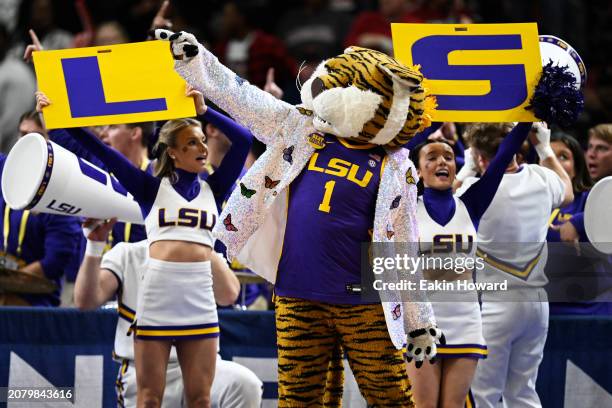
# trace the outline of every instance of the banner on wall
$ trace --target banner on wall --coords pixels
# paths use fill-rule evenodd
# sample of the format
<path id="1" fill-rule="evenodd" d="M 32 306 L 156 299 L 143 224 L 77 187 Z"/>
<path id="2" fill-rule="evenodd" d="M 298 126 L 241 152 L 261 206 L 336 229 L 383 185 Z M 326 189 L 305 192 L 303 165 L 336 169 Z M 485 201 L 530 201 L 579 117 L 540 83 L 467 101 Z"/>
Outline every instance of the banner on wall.
<path id="1" fill-rule="evenodd" d="M 537 23 L 503 24 L 409 24 L 397 23 L 391 25 L 395 58 L 407 65 L 419 65 L 426 80 L 424 84 L 437 98 L 438 107 L 433 117 L 433 121 L 474 122 L 504 122 L 517 121 L 530 122 L 537 121 L 532 112 L 524 109 L 528 105 L 542 70 Z"/>
<path id="2" fill-rule="evenodd" d="M 39 89 L 46 94 L 52 103 L 42 111 L 48 129 L 142 122 L 196 116 L 193 98 L 185 96 L 186 83 L 174 70 L 174 62 L 167 42 L 159 41 L 144 42 L 94 47 L 34 52 L 33 58 Z"/>
<path id="3" fill-rule="evenodd" d="M 62 408 L 103 408 L 117 406 L 114 385 L 119 366 L 111 358 L 117 315 L 115 310 L 82 312 L 72 309 L 24 308 L 1 308 L 0 313 L 0 408 L 27 406 Z M 599 407 L 612 406 L 612 378 L 609 374 L 612 355 L 609 339 L 612 335 L 612 317 L 572 316 L 552 316 L 543 360 L 538 373 L 537 388 L 543 407 Z M 264 383 L 263 408 L 277 407 L 277 366 L 274 312 L 231 311 L 219 310 L 221 333 L 221 354 L 224 359 L 236 361 L 252 370 Z M 37 389 L 71 389 L 74 393 L 71 402 L 43 401 L 39 398 L 33 405 L 2 401 L 4 390 L 21 388 Z M 344 407 L 365 408 L 366 404 L 359 394 L 352 376 L 345 363 L 346 377 Z"/>

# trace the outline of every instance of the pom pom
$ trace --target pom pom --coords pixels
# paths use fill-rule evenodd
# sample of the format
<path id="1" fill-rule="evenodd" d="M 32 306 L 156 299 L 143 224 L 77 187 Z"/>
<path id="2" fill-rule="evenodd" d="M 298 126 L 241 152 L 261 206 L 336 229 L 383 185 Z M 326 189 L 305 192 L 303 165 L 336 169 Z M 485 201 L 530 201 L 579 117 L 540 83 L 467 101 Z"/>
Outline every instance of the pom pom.
<path id="1" fill-rule="evenodd" d="M 542 74 L 529 105 L 526 109 L 533 110 L 536 117 L 550 124 L 557 124 L 563 127 L 568 127 L 575 123 L 584 106 L 584 100 L 582 92 L 577 88 L 576 81 L 574 76 L 566 66 L 554 66 L 552 60 L 543 67 Z"/>

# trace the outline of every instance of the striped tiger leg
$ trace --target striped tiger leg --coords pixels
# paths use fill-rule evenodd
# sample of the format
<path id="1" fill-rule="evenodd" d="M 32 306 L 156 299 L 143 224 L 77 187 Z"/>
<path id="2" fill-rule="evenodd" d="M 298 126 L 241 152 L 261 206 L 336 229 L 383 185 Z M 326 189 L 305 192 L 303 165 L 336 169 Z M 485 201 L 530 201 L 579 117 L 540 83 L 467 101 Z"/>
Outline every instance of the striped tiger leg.
<path id="1" fill-rule="evenodd" d="M 299 299 L 277 296 L 275 301 L 278 359 L 278 407 L 323 407 L 324 387 L 332 354 L 337 349 L 338 335 L 333 329 L 326 309 L 319 303 Z"/>
<path id="2" fill-rule="evenodd" d="M 342 346 L 347 355 L 349 363 L 361 392 L 370 407 L 414 407 L 402 351 L 395 348 L 389 336 L 381 304 L 375 305 L 330 305 L 334 310 L 334 321 L 336 330 L 340 333 Z"/>
<path id="3" fill-rule="evenodd" d="M 341 407 L 343 394 L 344 382 L 343 352 L 339 343 L 337 343 L 328 366 L 327 376 L 325 386 L 325 391 L 323 401 L 325 407 Z"/>

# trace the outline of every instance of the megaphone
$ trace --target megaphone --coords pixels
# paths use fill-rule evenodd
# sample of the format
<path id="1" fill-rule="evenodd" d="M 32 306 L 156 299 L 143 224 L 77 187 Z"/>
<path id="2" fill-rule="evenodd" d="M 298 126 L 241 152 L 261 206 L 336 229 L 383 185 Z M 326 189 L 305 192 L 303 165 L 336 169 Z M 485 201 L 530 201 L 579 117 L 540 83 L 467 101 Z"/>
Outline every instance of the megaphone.
<path id="1" fill-rule="evenodd" d="M 612 254 L 612 217 L 610 217 L 610 204 L 612 201 L 612 176 L 608 176 L 598 181 L 590 191 L 585 204 L 584 217 L 584 225 L 587 236 L 594 247 L 600 251 L 607 254 Z"/>
<path id="2" fill-rule="evenodd" d="M 578 89 L 585 86 L 587 78 L 587 73 L 585 65 L 582 59 L 575 49 L 566 42 L 557 37 L 550 35 L 539 35 L 540 52 L 543 66 L 552 61 L 557 66 L 566 66 L 570 72 L 574 75 Z"/>
<path id="3" fill-rule="evenodd" d="M 116 217 L 120 221 L 140 224 L 144 223 L 139 206 L 116 179 L 108 173 L 64 148 L 46 139 L 38 133 L 31 133 L 18 140 L 10 152 L 5 162 L 1 183 L 2 191 L 6 203 L 13 209 L 26 209 L 37 212 L 93 218 L 104 219 Z"/>

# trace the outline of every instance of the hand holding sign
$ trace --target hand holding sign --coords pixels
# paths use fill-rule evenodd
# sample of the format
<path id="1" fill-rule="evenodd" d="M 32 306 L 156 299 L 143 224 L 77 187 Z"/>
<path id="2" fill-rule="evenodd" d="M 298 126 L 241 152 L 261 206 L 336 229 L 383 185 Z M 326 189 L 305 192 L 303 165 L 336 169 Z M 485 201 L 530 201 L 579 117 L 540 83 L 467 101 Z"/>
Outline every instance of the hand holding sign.
<path id="1" fill-rule="evenodd" d="M 198 116 L 204 115 L 207 109 L 207 105 L 205 104 L 205 100 L 203 94 L 199 91 L 194 88 L 191 85 L 187 85 L 186 96 L 193 98 L 195 104 L 196 112 Z"/>
<path id="2" fill-rule="evenodd" d="M 51 102 L 48 98 L 43 92 L 39 91 L 37 91 L 36 93 L 35 91 L 36 107 L 36 112 L 41 113 L 43 112 L 43 109 L 51 104 Z"/>

